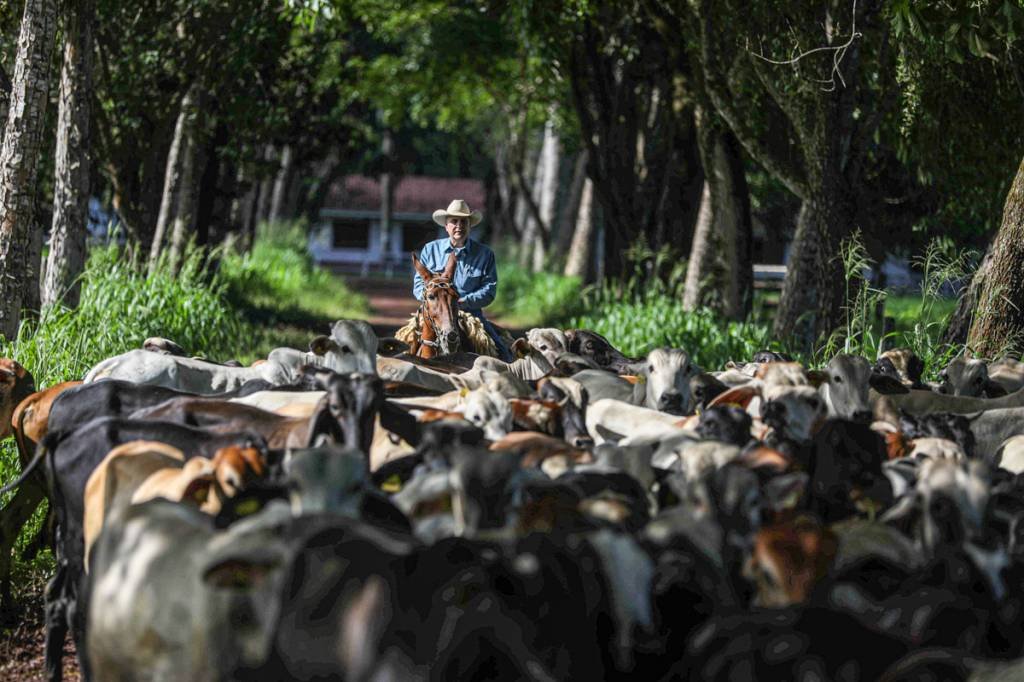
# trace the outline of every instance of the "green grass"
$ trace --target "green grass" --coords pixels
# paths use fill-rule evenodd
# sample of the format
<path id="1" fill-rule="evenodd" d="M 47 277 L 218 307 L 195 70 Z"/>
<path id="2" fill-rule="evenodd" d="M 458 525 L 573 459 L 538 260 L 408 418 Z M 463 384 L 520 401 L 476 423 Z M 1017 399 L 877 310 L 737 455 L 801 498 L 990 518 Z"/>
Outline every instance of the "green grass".
<path id="1" fill-rule="evenodd" d="M 284 319 L 306 316 L 333 320 L 364 315 L 368 309 L 365 297 L 349 289 L 343 280 L 314 264 L 306 251 L 304 222 L 264 225 L 254 246 L 247 254 L 227 253 L 221 263 L 221 272 L 227 283 L 231 298 L 245 308 L 265 311 Z"/>
<path id="2" fill-rule="evenodd" d="M 254 247 L 245 255 L 228 251 L 221 260 L 220 272 L 225 281 L 228 298 L 234 306 L 243 311 L 252 331 L 245 344 L 238 349 L 237 356 L 244 363 L 264 356 L 278 345 L 305 348 L 313 336 L 327 333 L 331 322 L 345 318 L 365 318 L 369 312 L 366 298 L 348 288 L 344 280 L 315 265 L 306 251 L 306 230 L 303 222 L 261 224 Z"/>
<path id="3" fill-rule="evenodd" d="M 582 288 L 579 279 L 552 273 L 533 273 L 509 261 L 498 261 L 498 291 L 495 301 L 488 309 L 488 313 L 500 317 L 506 326 L 525 328 L 550 325 L 570 318 L 582 310 Z"/>

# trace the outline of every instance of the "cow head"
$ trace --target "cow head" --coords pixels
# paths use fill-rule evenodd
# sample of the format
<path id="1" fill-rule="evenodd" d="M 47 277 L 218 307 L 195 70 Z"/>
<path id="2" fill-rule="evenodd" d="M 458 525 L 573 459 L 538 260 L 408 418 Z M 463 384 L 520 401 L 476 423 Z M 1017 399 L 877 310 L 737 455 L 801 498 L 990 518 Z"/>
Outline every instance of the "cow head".
<path id="1" fill-rule="evenodd" d="M 365 492 L 368 475 L 365 457 L 360 451 L 332 446 L 296 450 L 292 452 L 287 465 L 287 477 L 289 484 L 291 505 L 294 515 L 320 513 L 329 513 L 357 517 Z"/>
<path id="2" fill-rule="evenodd" d="M 568 350 L 592 361 L 600 367 L 620 374 L 625 372 L 627 366 L 638 361 L 624 355 L 602 336 L 592 331 L 579 329 L 571 329 L 564 331 L 568 346 Z"/>
<path id="3" fill-rule="evenodd" d="M 809 505 L 825 521 L 836 521 L 863 510 L 871 514 L 889 504 L 892 499 L 892 488 L 881 467 L 889 459 L 884 438 L 866 425 L 839 419 L 828 419 L 814 437 L 812 454 L 808 469 L 809 477 Z"/>
<path id="4" fill-rule="evenodd" d="M 568 343 L 565 335 L 561 330 L 554 328 L 535 328 L 526 331 L 526 339 L 530 346 L 539 351 L 553 367 L 559 355 L 568 351 Z"/>
<path id="5" fill-rule="evenodd" d="M 493 391 L 487 388 L 480 388 L 469 392 L 466 396 L 462 411 L 466 420 L 477 427 L 483 429 L 486 438 L 493 440 L 499 440 L 512 430 L 512 423 L 513 419 L 512 408 L 507 398 L 499 392 Z"/>
<path id="6" fill-rule="evenodd" d="M 744 566 L 744 576 L 753 581 L 757 590 L 754 602 L 757 606 L 778 608 L 803 603 L 808 599 L 815 587 L 827 573 L 836 555 L 838 542 L 833 532 L 806 518 L 761 528 L 755 536 L 753 552 Z"/>
<path id="7" fill-rule="evenodd" d="M 831 416 L 866 423 L 872 420 L 872 407 L 869 401 L 869 387 L 882 393 L 907 392 L 906 387 L 890 377 L 874 373 L 867 360 L 859 356 L 841 354 L 834 357 L 823 371 L 817 375 L 821 379 L 820 390 L 826 402 Z"/>
<path id="8" fill-rule="evenodd" d="M 827 415 L 827 409 L 817 390 L 810 386 L 780 386 L 765 390 L 765 400 L 761 407 L 761 418 L 765 424 L 771 427 L 777 439 L 791 441 L 795 443 L 808 443 Z"/>
<path id="9" fill-rule="evenodd" d="M 679 349 L 658 348 L 649 352 L 641 370 L 645 386 L 645 406 L 679 416 L 690 413 L 692 405 L 692 397 L 690 391 L 690 379 L 700 371 L 691 361 L 688 353 Z"/>
<path id="10" fill-rule="evenodd" d="M 691 394 L 695 409 L 699 412 L 707 408 L 711 401 L 728 390 L 727 386 L 712 375 L 704 372 L 692 376 L 689 382 Z"/>
<path id="11" fill-rule="evenodd" d="M 697 432 L 701 438 L 728 443 L 741 447 L 747 444 L 751 439 L 751 432 L 752 418 L 744 409 L 731 405 L 718 405 L 702 412 L 697 427 Z"/>
<path id="12" fill-rule="evenodd" d="M 312 370 L 316 387 L 326 392 L 326 407 L 330 416 L 340 428 L 342 439 L 346 446 L 358 449 L 368 455 L 373 436 L 375 418 L 382 406 L 384 398 L 383 383 L 375 373 L 357 373 L 341 374 L 320 370 Z M 303 373 L 308 375 L 309 371 L 304 366 Z"/>
<path id="13" fill-rule="evenodd" d="M 580 383 L 570 379 L 558 378 L 546 378 L 538 382 L 538 393 L 542 399 L 554 401 L 559 405 L 560 412 L 562 435 L 565 440 L 576 447 L 588 447 L 593 445 L 593 440 L 587 429 L 585 419 L 588 400 L 587 390 Z"/>
<path id="14" fill-rule="evenodd" d="M 340 373 L 358 372 L 372 374 L 376 374 L 376 358 L 378 339 L 372 328 L 367 322 L 360 320 L 339 320 L 332 325 L 331 336 L 317 336 L 310 344 L 310 351 L 320 359 L 316 364 Z"/>
<path id="15" fill-rule="evenodd" d="M 920 389 L 925 387 L 921 382 L 924 369 L 924 363 L 914 352 L 906 348 L 885 351 L 879 355 L 878 359 L 872 368 L 873 373 L 888 377 L 901 382 L 908 388 Z"/>
<path id="16" fill-rule="evenodd" d="M 35 391 L 34 380 L 32 376 L 25 368 L 15 361 L 7 358 L 0 358 L 0 440 L 10 436 L 12 425 L 11 421 L 14 410 L 19 403 Z"/>
<path id="17" fill-rule="evenodd" d="M 957 396 L 982 397 L 990 398 L 1005 395 L 1007 391 L 989 378 L 987 364 L 982 360 L 959 357 L 952 360 L 949 364 L 940 374 L 940 393 Z"/>

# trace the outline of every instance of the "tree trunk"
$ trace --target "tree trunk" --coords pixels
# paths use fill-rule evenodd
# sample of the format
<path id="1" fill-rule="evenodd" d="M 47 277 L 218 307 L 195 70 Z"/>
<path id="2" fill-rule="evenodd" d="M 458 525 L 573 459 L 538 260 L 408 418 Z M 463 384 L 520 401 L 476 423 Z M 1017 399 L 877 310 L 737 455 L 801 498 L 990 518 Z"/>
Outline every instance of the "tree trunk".
<path id="1" fill-rule="evenodd" d="M 258 229 L 259 224 L 267 222 L 270 216 L 270 208 L 272 195 L 273 179 L 271 176 L 264 176 L 259 183 L 259 193 L 256 214 L 256 226 Z M 275 151 L 273 145 L 266 145 L 264 152 L 264 160 L 269 163 L 273 160 Z"/>
<path id="2" fill-rule="evenodd" d="M 720 234 L 721 246 L 719 255 L 723 273 L 723 313 L 732 320 L 743 320 L 752 309 L 753 287 L 752 254 L 752 229 L 749 193 L 738 142 L 733 134 L 727 130 L 723 132 L 716 131 L 711 157 L 711 171 L 708 176 L 711 183 L 715 229 Z"/>
<path id="3" fill-rule="evenodd" d="M 577 155 L 573 168 L 573 174 L 559 219 L 557 235 L 553 237 L 556 245 L 555 249 L 558 254 L 566 254 L 576 233 L 574 229 L 577 219 L 584 185 L 586 178 L 587 152 L 584 150 Z"/>
<path id="4" fill-rule="evenodd" d="M 532 272 L 539 272 L 543 270 L 547 253 L 547 248 L 554 224 L 556 200 L 559 188 L 561 149 L 560 138 L 554 127 L 553 120 L 549 120 L 546 125 L 538 174 L 542 179 L 537 195 L 539 212 L 538 238 L 534 245 L 532 263 Z"/>
<path id="5" fill-rule="evenodd" d="M 293 150 L 291 145 L 285 144 L 282 149 L 279 168 L 274 179 L 269 210 L 269 221 L 276 222 L 285 219 L 284 212 L 287 188 L 292 174 L 293 166 Z"/>
<path id="6" fill-rule="evenodd" d="M 717 244 L 714 232 L 715 223 L 713 203 L 710 180 L 705 180 L 687 268 L 682 306 L 686 312 L 693 312 L 704 303 L 704 292 L 708 288 Z"/>
<path id="7" fill-rule="evenodd" d="M 0 158 L 0 334 L 11 340 L 16 338 L 26 292 L 32 287 L 32 299 L 38 294 L 38 282 L 25 279 L 29 272 L 38 272 L 38 265 L 32 267 L 28 260 L 31 252 L 32 230 L 39 230 L 33 221 L 37 163 L 41 150 L 41 139 L 45 117 L 52 51 L 54 43 L 56 6 L 54 0 L 26 0 L 19 36 L 10 103 Z"/>
<path id="8" fill-rule="evenodd" d="M 69 307 L 77 307 L 80 295 L 79 276 L 84 266 L 87 230 L 90 171 L 91 167 L 90 108 L 92 85 L 93 0 L 81 0 L 80 4 L 66 1 L 64 24 L 65 44 L 60 88 L 54 185 L 54 205 L 50 247 L 41 301 L 46 306 L 62 300 Z"/>
<path id="9" fill-rule="evenodd" d="M 791 248 L 780 303 L 773 326 L 776 338 L 791 339 L 804 351 L 811 351 L 820 336 L 829 334 L 841 325 L 843 313 L 843 267 L 839 252 L 842 241 L 850 231 L 852 212 L 840 196 L 833 194 L 803 202 L 798 218 L 797 227 Z"/>
<path id="10" fill-rule="evenodd" d="M 1024 161 L 1022 161 L 1005 202 L 1002 223 L 991 247 L 991 261 L 983 274 L 974 318 L 968 335 L 967 346 L 977 357 L 994 358 L 1011 350 L 1018 351 L 1024 346 Z"/>
<path id="11" fill-rule="evenodd" d="M 179 269 L 189 238 L 194 232 L 198 194 L 198 186 L 196 168 L 202 166 L 198 136 L 199 95 L 198 88 L 194 86 L 190 91 L 191 97 L 186 96 L 188 103 L 187 110 L 183 102 L 183 108 L 187 113 L 182 152 L 180 179 L 172 224 L 170 251 L 171 264 L 175 271 Z"/>
<path id="12" fill-rule="evenodd" d="M 190 87 L 183 97 L 181 102 L 170 148 L 168 152 L 161 201 L 149 257 L 149 268 L 152 272 L 161 253 L 168 229 L 171 224 L 178 201 L 178 196 L 183 185 L 182 174 L 188 141 L 188 132 L 190 113 L 194 96 L 194 88 Z"/>
<path id="13" fill-rule="evenodd" d="M 564 275 L 579 277 L 581 281 L 586 282 L 591 271 L 590 264 L 592 257 L 592 248 L 594 244 L 594 209 L 593 182 L 587 177 L 583 184 L 573 237 L 564 271 Z"/>
<path id="14" fill-rule="evenodd" d="M 2 67 L 0 70 L 0 121 L 6 122 L 12 91 L 12 84 L 9 77 Z M 4 133 L 1 128 L 0 130 L 0 137 Z M 2 143 L 2 136 L 0 140 Z"/>

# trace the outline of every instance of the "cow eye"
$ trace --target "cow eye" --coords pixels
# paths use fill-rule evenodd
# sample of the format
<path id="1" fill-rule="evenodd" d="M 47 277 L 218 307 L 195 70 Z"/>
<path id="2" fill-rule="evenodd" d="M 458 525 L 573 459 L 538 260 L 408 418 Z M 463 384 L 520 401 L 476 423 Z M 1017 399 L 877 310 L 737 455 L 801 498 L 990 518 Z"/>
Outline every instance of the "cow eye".
<path id="1" fill-rule="evenodd" d="M 352 352 L 351 348 L 347 345 L 343 345 L 340 350 L 344 353 L 350 353 Z"/>
<path id="2" fill-rule="evenodd" d="M 983 381 L 982 377 L 977 377 L 974 383 L 977 384 L 981 384 Z"/>
<path id="3" fill-rule="evenodd" d="M 653 364 L 649 364 L 647 369 L 648 369 L 649 372 L 654 372 L 654 368 Z"/>
<path id="4" fill-rule="evenodd" d="M 540 344 L 539 349 L 543 351 L 548 349 L 548 346 L 546 345 L 541 345 Z"/>
<path id="5" fill-rule="evenodd" d="M 842 377 L 839 375 L 833 375 L 832 380 L 836 383 L 842 383 Z"/>

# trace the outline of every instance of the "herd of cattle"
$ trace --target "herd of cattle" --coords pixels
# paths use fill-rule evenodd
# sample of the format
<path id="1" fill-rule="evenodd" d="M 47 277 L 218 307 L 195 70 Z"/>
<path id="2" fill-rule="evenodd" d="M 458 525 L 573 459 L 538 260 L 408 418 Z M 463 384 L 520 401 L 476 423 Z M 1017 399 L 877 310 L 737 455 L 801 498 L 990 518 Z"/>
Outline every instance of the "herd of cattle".
<path id="1" fill-rule="evenodd" d="M 922 383 L 923 363 L 907 351 L 889 351 L 874 362 L 842 354 L 815 371 L 768 351 L 715 372 L 701 369 L 683 349 L 655 349 L 644 358 L 627 358 L 603 338 L 585 330 L 532 329 L 515 344 L 516 362 L 462 353 L 428 361 L 410 357 L 394 339 L 379 339 L 365 322 L 339 321 L 306 352 L 281 347 L 250 367 L 191 358 L 162 338 L 96 365 L 83 380 L 38 390 L 22 366 L 0 358 L 0 437 L 15 436 L 24 466 L 0 525 L 5 607 L 10 608 L 10 559 L 14 539 L 39 500 L 50 499 L 57 571 L 46 588 L 46 673 L 59 680 L 63 643 L 70 630 L 87 680 L 347 679 L 517 679 L 872 680 L 1021 679 L 1024 670 L 1024 576 L 1024 363 L 956 359 L 933 386 Z"/>

